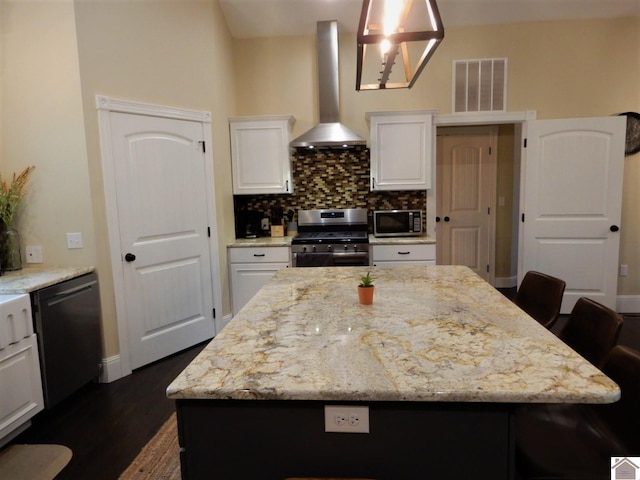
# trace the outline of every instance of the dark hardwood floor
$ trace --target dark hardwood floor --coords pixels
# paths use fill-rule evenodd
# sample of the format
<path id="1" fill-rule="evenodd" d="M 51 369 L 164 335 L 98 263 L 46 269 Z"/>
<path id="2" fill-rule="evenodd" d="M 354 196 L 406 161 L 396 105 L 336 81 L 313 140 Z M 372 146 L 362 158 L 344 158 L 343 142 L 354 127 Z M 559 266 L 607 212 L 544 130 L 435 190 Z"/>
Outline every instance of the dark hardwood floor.
<path id="1" fill-rule="evenodd" d="M 55 480 L 116 480 L 167 419 L 175 409 L 174 402 L 165 397 L 165 389 L 204 347 L 205 343 L 135 371 L 132 375 L 108 384 L 91 383 L 49 411 L 42 412 L 35 417 L 31 427 L 13 440 L 12 444 L 31 444 L 52 443 L 65 445 L 73 451 L 73 458 Z"/>

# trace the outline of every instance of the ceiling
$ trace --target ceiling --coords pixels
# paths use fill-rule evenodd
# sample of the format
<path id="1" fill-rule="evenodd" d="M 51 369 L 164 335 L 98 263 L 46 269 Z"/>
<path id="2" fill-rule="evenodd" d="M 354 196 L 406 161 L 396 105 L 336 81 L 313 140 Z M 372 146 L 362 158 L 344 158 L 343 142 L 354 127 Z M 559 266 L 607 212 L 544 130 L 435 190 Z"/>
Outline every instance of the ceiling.
<path id="1" fill-rule="evenodd" d="M 363 0 L 219 0 L 233 38 L 248 38 L 285 35 L 315 35 L 317 20 L 337 20 L 341 32 L 356 32 Z M 528 21 L 563 19 L 608 18 L 630 16 L 640 16 L 640 0 L 436 0 L 445 27 L 479 24 L 495 24 Z"/>

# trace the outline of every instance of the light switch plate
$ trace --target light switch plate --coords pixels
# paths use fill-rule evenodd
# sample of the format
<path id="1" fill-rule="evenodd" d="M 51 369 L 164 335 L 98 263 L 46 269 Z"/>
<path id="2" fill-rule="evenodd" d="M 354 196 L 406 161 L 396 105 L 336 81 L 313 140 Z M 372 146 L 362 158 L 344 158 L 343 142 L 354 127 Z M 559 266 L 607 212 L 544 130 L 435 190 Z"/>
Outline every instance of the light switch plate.
<path id="1" fill-rule="evenodd" d="M 70 249 L 76 249 L 83 248 L 82 234 L 80 232 L 77 232 L 73 233 L 67 233 L 67 248 Z"/>

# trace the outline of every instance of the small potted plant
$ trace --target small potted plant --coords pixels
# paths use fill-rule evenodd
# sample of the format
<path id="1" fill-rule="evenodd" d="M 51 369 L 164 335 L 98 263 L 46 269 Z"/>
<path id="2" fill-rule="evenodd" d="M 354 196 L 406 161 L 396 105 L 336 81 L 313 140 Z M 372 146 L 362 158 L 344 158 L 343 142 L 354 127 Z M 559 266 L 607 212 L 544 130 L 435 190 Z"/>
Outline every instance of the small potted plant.
<path id="1" fill-rule="evenodd" d="M 373 283 L 373 278 L 368 271 L 366 275 L 361 275 L 360 279 L 360 283 L 358 286 L 359 303 L 365 305 L 371 305 L 373 302 L 373 296 L 375 287 Z"/>

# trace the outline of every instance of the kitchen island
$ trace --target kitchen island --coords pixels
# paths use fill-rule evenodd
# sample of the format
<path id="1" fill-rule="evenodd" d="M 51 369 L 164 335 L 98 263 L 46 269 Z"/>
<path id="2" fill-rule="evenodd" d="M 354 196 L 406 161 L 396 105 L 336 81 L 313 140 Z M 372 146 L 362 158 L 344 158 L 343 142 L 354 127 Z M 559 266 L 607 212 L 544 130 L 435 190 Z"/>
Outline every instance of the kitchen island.
<path id="1" fill-rule="evenodd" d="M 619 387 L 466 267 L 444 266 L 419 266 L 411 267 L 372 267 L 376 288 L 373 306 L 358 305 L 356 286 L 360 275 L 368 270 L 360 267 L 289 269 L 279 271 L 168 388 L 167 393 L 177 404 L 184 479 L 279 480 L 289 477 L 364 477 L 382 480 L 438 478 L 477 478 L 508 479 L 514 477 L 514 407 L 523 403 L 612 403 L 620 397 Z M 325 433 L 325 405 L 367 406 L 370 433 Z"/>

